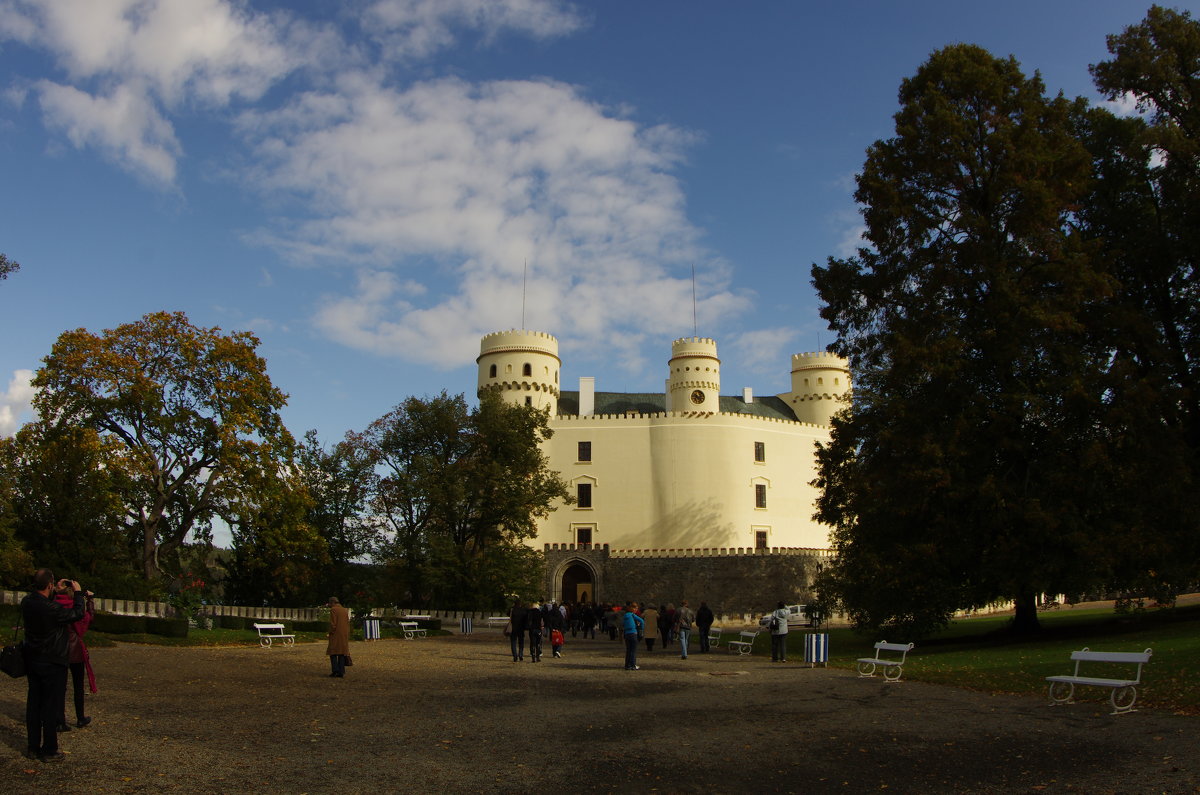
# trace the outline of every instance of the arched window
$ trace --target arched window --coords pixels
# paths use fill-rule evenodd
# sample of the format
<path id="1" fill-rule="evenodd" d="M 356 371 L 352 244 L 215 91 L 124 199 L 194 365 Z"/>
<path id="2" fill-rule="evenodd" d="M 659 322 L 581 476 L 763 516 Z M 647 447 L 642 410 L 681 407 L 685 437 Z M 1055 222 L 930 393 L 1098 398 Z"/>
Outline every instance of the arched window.
<path id="1" fill-rule="evenodd" d="M 495 364 L 491 364 L 489 372 L 489 377 L 494 378 L 497 376 L 497 367 Z"/>
<path id="2" fill-rule="evenodd" d="M 532 375 L 532 365 L 526 362 L 523 366 L 523 376 L 528 377 Z"/>

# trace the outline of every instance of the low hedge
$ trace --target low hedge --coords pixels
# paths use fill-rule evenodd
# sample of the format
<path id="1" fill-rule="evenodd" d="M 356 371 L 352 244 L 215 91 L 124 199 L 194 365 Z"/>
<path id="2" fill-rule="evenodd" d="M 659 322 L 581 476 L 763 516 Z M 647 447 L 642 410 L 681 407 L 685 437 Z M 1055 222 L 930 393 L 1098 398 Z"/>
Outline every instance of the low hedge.
<path id="1" fill-rule="evenodd" d="M 328 630 L 329 626 L 329 621 L 295 621 L 293 624 L 293 631 L 298 632 L 324 632 Z"/>
<path id="2" fill-rule="evenodd" d="M 188 637 L 189 625 L 187 619 L 179 618 L 169 618 L 147 617 L 145 624 L 147 633 L 168 637 L 183 638 Z"/>
<path id="3" fill-rule="evenodd" d="M 149 633 L 146 616 L 134 616 L 105 613 L 96 613 L 90 626 L 90 630 L 112 634 L 144 634 Z"/>

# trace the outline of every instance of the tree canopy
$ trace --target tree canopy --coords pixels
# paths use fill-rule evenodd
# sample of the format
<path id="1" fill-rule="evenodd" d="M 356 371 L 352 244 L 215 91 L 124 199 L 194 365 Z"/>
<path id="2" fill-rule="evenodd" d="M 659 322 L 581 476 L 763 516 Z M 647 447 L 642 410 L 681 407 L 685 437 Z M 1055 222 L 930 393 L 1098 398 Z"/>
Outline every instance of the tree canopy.
<path id="1" fill-rule="evenodd" d="M 471 608 L 502 606 L 506 593 L 526 593 L 537 581 L 536 555 L 522 541 L 536 534 L 536 519 L 546 515 L 557 500 L 569 501 L 567 485 L 550 469 L 538 443 L 550 436 L 546 413 L 505 403 L 492 393 L 483 393 L 478 409 L 470 411 L 463 397 L 443 394 L 431 399 L 410 398 L 371 425 L 364 437 L 382 469 L 371 500 L 372 511 L 391 539 L 382 552 L 394 576 L 393 600 Z"/>
<path id="2" fill-rule="evenodd" d="M 9 259 L 2 253 L 0 253 L 0 280 L 6 279 L 10 273 L 13 273 L 20 269 L 20 264 Z"/>
<path id="3" fill-rule="evenodd" d="M 831 525 L 838 558 L 823 583 L 861 625 L 897 624 L 919 633 L 943 624 L 954 611 L 1002 599 L 1016 600 L 1018 629 L 1036 628 L 1036 595 L 1132 589 L 1165 599 L 1198 575 L 1196 550 L 1195 321 L 1196 151 L 1193 144 L 1198 29 L 1189 16 L 1155 8 L 1144 23 L 1109 39 L 1113 60 L 1093 67 L 1099 86 L 1114 97 L 1131 91 L 1151 119 L 1122 119 L 1079 100 L 1047 96 L 1040 78 L 1023 74 L 1018 64 L 967 44 L 939 49 L 901 88 L 894 137 L 871 146 L 855 194 L 863 209 L 866 244 L 855 257 L 812 268 L 824 316 L 839 335 L 835 350 L 849 357 L 857 380 L 851 410 L 834 419 L 831 443 L 820 451 L 818 518 Z"/>
<path id="4" fill-rule="evenodd" d="M 254 500 L 244 489 L 244 483 L 271 481 L 290 461 L 294 444 L 278 414 L 287 397 L 271 384 L 264 361 L 255 353 L 259 340 L 247 332 L 221 333 L 220 329 L 193 326 L 183 313 L 158 312 L 97 335 L 82 328 L 61 334 L 32 382 L 38 390 L 33 402 L 43 425 L 50 429 L 74 426 L 93 429 L 108 444 L 117 444 L 125 478 L 121 495 L 131 542 L 136 544 L 143 576 L 149 583 L 179 574 L 173 558 L 190 535 L 206 541 L 214 515 L 235 513 Z"/>

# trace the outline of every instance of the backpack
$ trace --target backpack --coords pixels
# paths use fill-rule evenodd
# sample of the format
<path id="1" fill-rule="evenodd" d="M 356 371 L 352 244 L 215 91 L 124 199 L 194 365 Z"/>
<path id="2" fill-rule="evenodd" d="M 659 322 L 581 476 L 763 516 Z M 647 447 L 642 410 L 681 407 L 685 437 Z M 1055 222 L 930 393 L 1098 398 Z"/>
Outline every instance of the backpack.
<path id="1" fill-rule="evenodd" d="M 780 628 L 780 621 L 778 616 L 772 616 L 770 622 L 769 627 L 772 633 L 776 633 Z"/>

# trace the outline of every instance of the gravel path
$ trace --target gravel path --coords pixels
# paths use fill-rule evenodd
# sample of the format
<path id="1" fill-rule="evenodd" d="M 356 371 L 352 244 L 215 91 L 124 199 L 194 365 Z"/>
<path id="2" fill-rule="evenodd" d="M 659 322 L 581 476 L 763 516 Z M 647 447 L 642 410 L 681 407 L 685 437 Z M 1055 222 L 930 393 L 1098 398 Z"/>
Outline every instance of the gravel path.
<path id="1" fill-rule="evenodd" d="M 500 633 L 352 644 L 355 665 L 343 680 L 329 678 L 323 643 L 290 648 L 174 648 L 128 645 L 96 649 L 92 655 L 101 691 L 89 704 L 94 726 L 61 736 L 66 762 L 40 763 L 24 760 L 24 681 L 0 681 L 0 793 L 197 793 L 564 792 L 719 792 L 1086 793 L 1200 792 L 1200 726 L 1196 719 L 1152 710 L 1118 717 L 1107 714 L 1104 692 L 1092 691 L 1079 705 L 1051 708 L 1039 697 L 993 695 L 913 682 L 887 684 L 847 672 L 716 652 L 684 660 L 661 652 L 641 655 L 641 671 L 624 672 L 619 642 L 569 640 L 565 658 L 514 664 Z"/>

